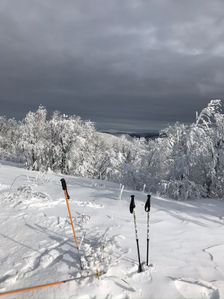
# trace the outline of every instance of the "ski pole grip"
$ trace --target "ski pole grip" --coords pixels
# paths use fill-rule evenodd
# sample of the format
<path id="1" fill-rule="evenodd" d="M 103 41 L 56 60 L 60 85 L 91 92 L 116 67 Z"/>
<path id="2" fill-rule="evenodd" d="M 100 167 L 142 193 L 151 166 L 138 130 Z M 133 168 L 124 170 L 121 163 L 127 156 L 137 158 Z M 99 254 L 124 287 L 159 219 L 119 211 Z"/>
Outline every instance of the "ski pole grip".
<path id="1" fill-rule="evenodd" d="M 64 178 L 63 178 L 60 180 L 62 185 L 62 189 L 63 189 L 68 199 L 70 198 L 69 194 L 68 194 L 66 182 Z"/>
<path id="2" fill-rule="evenodd" d="M 134 200 L 135 196 L 133 195 L 131 195 L 131 200 L 129 209 L 131 214 L 132 214 L 135 208 L 135 201 Z"/>
<path id="3" fill-rule="evenodd" d="M 148 212 L 150 211 L 151 205 L 151 195 L 149 195 L 151 194 L 147 195 L 147 200 L 145 204 L 145 211 Z"/>
<path id="4" fill-rule="evenodd" d="M 62 178 L 60 181 L 61 181 L 62 187 L 62 188 L 64 191 L 67 190 L 67 187 L 65 179 Z"/>

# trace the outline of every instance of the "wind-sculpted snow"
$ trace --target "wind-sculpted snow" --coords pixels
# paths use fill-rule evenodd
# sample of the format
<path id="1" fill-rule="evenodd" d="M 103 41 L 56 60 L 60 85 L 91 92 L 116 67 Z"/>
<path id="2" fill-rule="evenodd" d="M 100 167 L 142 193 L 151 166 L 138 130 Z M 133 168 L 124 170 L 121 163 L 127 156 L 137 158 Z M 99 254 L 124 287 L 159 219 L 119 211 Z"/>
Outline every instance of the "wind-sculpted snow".
<path id="1" fill-rule="evenodd" d="M 180 279 L 175 280 L 175 284 L 179 292 L 181 293 L 184 298 L 188 299 L 195 299 L 199 298 L 210 299 L 219 299 L 219 293 L 218 289 L 211 284 L 211 283 L 189 279 L 180 278 Z"/>

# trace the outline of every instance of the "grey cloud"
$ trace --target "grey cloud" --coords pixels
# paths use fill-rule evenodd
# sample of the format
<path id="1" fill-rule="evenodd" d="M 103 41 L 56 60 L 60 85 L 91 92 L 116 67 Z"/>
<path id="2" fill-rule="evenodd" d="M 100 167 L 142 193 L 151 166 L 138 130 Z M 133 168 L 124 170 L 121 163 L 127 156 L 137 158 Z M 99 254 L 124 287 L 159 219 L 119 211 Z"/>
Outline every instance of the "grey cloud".
<path id="1" fill-rule="evenodd" d="M 195 110 L 201 109 L 211 97 L 223 97 L 224 57 L 224 2 L 217 0 L 180 1 L 174 0 L 115 0 L 111 1 L 95 0 L 60 1 L 56 0 L 1 0 L 0 5 L 0 100 L 2 113 L 11 116 L 22 117 L 28 110 L 35 109 L 41 103 L 51 110 L 60 110 L 66 113 L 75 113 L 105 125 L 105 127 L 114 122 L 124 127 L 132 122 L 138 127 L 158 127 L 169 122 L 182 121 L 193 121 Z"/>

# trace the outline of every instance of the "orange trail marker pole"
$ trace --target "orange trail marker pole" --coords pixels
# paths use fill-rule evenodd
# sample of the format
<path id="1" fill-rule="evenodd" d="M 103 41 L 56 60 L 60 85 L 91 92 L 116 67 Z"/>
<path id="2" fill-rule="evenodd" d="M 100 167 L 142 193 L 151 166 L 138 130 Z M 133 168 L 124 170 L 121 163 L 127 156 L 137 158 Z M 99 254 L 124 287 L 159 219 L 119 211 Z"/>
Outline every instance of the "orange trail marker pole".
<path id="1" fill-rule="evenodd" d="M 72 227 L 72 229 L 74 240 L 76 244 L 77 249 L 79 250 L 79 244 L 77 240 L 75 229 L 72 217 L 69 201 L 70 197 L 67 190 L 67 187 L 65 179 L 62 178 L 61 180 L 62 188 L 64 192 L 66 202 L 69 216 L 71 225 Z"/>

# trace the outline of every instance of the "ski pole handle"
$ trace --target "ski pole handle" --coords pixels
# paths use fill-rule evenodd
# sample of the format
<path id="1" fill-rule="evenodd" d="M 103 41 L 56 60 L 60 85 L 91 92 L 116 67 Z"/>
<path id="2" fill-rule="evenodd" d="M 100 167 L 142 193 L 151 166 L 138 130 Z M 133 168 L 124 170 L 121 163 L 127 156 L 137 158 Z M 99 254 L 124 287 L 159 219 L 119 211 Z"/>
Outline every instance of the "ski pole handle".
<path id="1" fill-rule="evenodd" d="M 135 196 L 133 195 L 131 195 L 131 200 L 129 209 L 131 214 L 132 214 L 135 208 L 135 201 L 134 200 Z"/>
<path id="2" fill-rule="evenodd" d="M 63 178 L 60 180 L 62 185 L 62 189 L 63 189 L 65 194 L 68 199 L 70 199 L 70 197 L 68 193 L 67 188 L 66 182 L 64 178 Z"/>
<path id="3" fill-rule="evenodd" d="M 145 210 L 146 212 L 150 212 L 151 204 L 151 195 L 149 195 L 151 194 L 147 195 L 147 200 L 145 204 Z"/>

